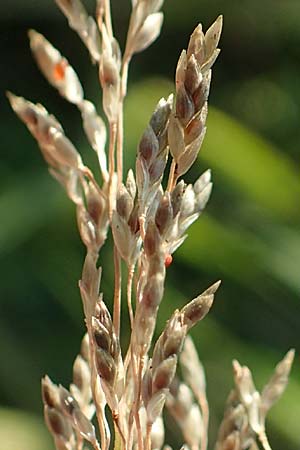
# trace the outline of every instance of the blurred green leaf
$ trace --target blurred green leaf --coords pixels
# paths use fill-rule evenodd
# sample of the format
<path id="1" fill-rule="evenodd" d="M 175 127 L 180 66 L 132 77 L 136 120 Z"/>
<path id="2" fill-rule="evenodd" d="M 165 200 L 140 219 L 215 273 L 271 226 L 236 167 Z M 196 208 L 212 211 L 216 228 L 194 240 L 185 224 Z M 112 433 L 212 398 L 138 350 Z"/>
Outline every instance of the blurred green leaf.
<path id="1" fill-rule="evenodd" d="M 46 428 L 41 419 L 39 419 L 28 413 L 6 408 L 0 408 L 0 435 L 1 449 L 6 450 L 16 450 L 20 449 L 25 450 L 48 450 L 53 449 L 50 436 Z"/>
<path id="2" fill-rule="evenodd" d="M 10 184 L 5 186 L 5 190 L 0 197 L 0 208 L 2 212 L 0 228 L 0 255 L 4 255 L 7 251 L 12 251 L 27 239 L 38 229 L 56 214 L 60 208 L 66 208 L 66 204 L 63 190 L 56 188 L 55 181 L 50 178 L 48 171 L 42 175 L 34 175 L 27 173 L 23 179 L 19 177 L 13 180 Z"/>
<path id="3" fill-rule="evenodd" d="M 283 221 L 287 218 L 299 218 L 300 178 L 300 172 L 291 161 L 276 149 L 254 133 L 250 131 L 224 113 L 210 107 L 208 121 L 208 131 L 200 157 L 210 163 L 214 169 L 218 170 L 225 175 L 229 183 L 233 185 L 236 191 L 246 195 L 260 206 L 264 207 Z"/>

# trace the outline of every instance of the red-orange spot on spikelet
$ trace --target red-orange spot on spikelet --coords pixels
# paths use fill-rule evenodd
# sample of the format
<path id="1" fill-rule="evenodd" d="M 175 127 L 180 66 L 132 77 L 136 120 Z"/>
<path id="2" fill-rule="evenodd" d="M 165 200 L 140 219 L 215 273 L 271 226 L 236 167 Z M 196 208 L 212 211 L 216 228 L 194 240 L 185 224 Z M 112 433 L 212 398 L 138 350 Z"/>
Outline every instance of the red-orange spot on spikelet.
<path id="1" fill-rule="evenodd" d="M 169 255 L 166 255 L 165 260 L 165 266 L 166 268 L 170 266 L 173 260 L 173 258 L 171 254 L 167 254 Z"/>
<path id="2" fill-rule="evenodd" d="M 58 82 L 63 80 L 65 76 L 65 72 L 67 64 L 66 63 L 64 60 L 62 60 L 56 64 L 55 65 L 53 69 L 53 75 L 56 81 L 58 81 Z"/>

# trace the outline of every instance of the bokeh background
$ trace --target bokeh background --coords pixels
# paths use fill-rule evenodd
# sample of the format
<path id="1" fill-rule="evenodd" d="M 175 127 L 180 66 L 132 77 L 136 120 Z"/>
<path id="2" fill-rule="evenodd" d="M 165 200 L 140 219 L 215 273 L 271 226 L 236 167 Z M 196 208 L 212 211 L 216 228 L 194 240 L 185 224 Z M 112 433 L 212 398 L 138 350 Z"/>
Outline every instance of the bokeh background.
<path id="1" fill-rule="evenodd" d="M 165 22 L 160 40 L 133 61 L 126 107 L 126 166 L 132 165 L 138 140 L 158 99 L 172 92 L 175 66 L 181 50 L 186 45 L 191 32 L 200 20 L 206 29 L 221 12 L 226 20 L 221 41 L 222 52 L 215 66 L 211 91 L 207 136 L 198 160 L 188 177 L 191 181 L 210 166 L 215 186 L 206 212 L 192 228 L 185 244 L 175 255 L 173 264 L 168 270 L 167 288 L 158 326 L 159 331 L 174 309 L 193 297 L 217 279 L 222 279 L 223 283 L 211 313 L 192 333 L 207 371 L 209 400 L 211 407 L 210 435 L 215 437 L 226 397 L 232 385 L 231 361 L 235 357 L 252 368 L 259 388 L 266 382 L 275 365 L 289 348 L 294 347 L 299 351 L 300 325 L 300 180 L 299 176 L 300 112 L 300 0 L 165 0 Z M 0 199 L 0 443 L 1 450 L 48 450 L 53 447 L 43 424 L 39 380 L 46 372 L 56 381 L 66 385 L 70 382 L 72 362 L 77 353 L 84 330 L 80 300 L 77 286 L 85 251 L 77 235 L 74 210 L 61 189 L 49 175 L 35 143 L 25 128 L 12 113 L 4 94 L 7 89 L 42 103 L 63 123 L 67 133 L 77 145 L 88 164 L 96 170 L 96 161 L 83 136 L 77 111 L 60 98 L 41 76 L 31 57 L 26 32 L 31 27 L 43 33 L 69 60 L 77 70 L 85 87 L 86 97 L 101 105 L 96 69 L 89 62 L 88 55 L 76 34 L 67 27 L 66 20 L 51 0 L 12 0 L 0 3 L 0 48 L 1 52 L 0 95 L 1 118 Z M 290 384 L 285 395 L 268 417 L 268 430 L 273 450 L 300 449 L 300 366 L 297 352 Z M 115 30 L 123 46 L 129 11 L 129 0 L 114 0 L 113 5 Z M 102 254 L 104 277 L 102 286 L 107 302 L 111 301 L 112 259 L 107 245 Z M 179 449 L 181 438 L 169 421 L 169 442 Z M 88 0 L 85 5 L 92 11 L 94 1 Z"/>

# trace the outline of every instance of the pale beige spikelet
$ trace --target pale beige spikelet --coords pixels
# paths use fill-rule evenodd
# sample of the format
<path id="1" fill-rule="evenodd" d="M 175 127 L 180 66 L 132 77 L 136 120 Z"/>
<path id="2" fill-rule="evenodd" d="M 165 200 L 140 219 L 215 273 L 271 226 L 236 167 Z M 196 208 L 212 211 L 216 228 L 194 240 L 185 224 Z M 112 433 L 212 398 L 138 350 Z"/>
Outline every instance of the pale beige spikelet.
<path id="1" fill-rule="evenodd" d="M 101 55 L 100 40 L 99 34 L 95 20 L 90 16 L 87 13 L 83 5 L 80 0 L 55 0 L 55 1 L 68 20 L 69 26 L 76 31 L 89 51 L 92 59 L 92 61 L 99 61 Z"/>
<path id="2" fill-rule="evenodd" d="M 234 429 L 239 432 L 239 439 L 242 445 L 251 445 L 254 450 L 257 446 L 256 441 L 257 439 L 265 450 L 271 450 L 265 430 L 265 421 L 267 412 L 281 396 L 286 387 L 294 355 L 294 350 L 290 350 L 280 363 L 276 366 L 274 374 L 264 388 L 261 394 L 256 390 L 250 369 L 246 366 L 242 366 L 234 359 L 233 366 L 235 385 L 235 390 L 230 394 L 225 411 L 224 418 L 219 430 L 219 434 L 216 446 L 216 450 L 222 450 Z"/>
<path id="3" fill-rule="evenodd" d="M 217 47 L 222 27 L 222 17 L 220 16 L 210 29 L 207 31 L 206 35 L 203 34 L 201 24 L 197 27 L 191 37 L 187 51 L 183 51 L 178 62 L 176 72 L 176 97 L 175 106 L 170 119 L 168 131 L 168 137 L 171 153 L 174 159 L 173 164 L 173 172 L 170 181 L 171 187 L 178 177 L 183 175 L 191 166 L 194 162 L 197 156 L 206 132 L 205 124 L 207 115 L 207 102 L 209 91 L 211 76 L 211 71 L 210 69 L 219 53 Z"/>
<path id="4" fill-rule="evenodd" d="M 199 448 L 200 445 L 203 439 L 203 421 L 199 406 L 195 401 L 192 392 L 188 386 L 177 378 L 175 378 L 170 386 L 170 390 L 167 397 L 166 404 L 168 410 L 172 415 L 181 431 L 187 445 L 191 448 Z"/>
<path id="5" fill-rule="evenodd" d="M 274 373 L 268 382 L 264 387 L 261 394 L 261 412 L 264 416 L 268 411 L 278 400 L 282 395 L 287 386 L 290 372 L 293 361 L 295 356 L 295 352 L 292 348 L 285 356 L 282 361 L 279 362 L 276 367 Z"/>
<path id="6" fill-rule="evenodd" d="M 29 31 L 30 44 L 32 52 L 41 71 L 49 83 L 55 87 L 60 93 L 64 97 L 70 102 L 77 105 L 81 103 L 83 99 L 83 89 L 76 73 L 67 60 L 67 59 L 62 56 L 58 50 L 54 48 L 44 36 L 34 30 Z"/>

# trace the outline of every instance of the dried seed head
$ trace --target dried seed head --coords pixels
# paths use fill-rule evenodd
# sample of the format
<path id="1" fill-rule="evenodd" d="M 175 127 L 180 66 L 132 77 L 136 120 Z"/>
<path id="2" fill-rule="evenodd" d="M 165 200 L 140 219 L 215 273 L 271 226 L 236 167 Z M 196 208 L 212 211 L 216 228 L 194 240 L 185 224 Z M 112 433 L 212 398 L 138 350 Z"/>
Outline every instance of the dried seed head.
<path id="1" fill-rule="evenodd" d="M 211 80 L 211 69 L 204 74 L 203 75 L 203 79 L 199 86 L 194 92 L 192 96 L 194 104 L 195 109 L 195 113 L 200 112 L 201 110 L 204 106 L 208 99 Z"/>
<path id="2" fill-rule="evenodd" d="M 105 89 L 111 87 L 117 87 L 117 84 L 118 86 L 120 80 L 118 64 L 116 60 L 112 57 L 106 53 L 104 53 L 101 61 L 99 74 L 102 88 Z"/>
<path id="3" fill-rule="evenodd" d="M 219 280 L 216 282 L 203 292 L 201 295 L 205 296 L 210 295 L 214 295 L 217 291 L 219 287 L 221 284 L 221 280 Z"/>
<path id="4" fill-rule="evenodd" d="M 59 396 L 58 387 L 54 384 L 52 382 L 48 376 L 46 375 L 42 380 L 41 386 L 42 388 L 42 393 L 43 403 L 51 408 L 56 408 L 59 404 L 60 401 Z"/>
<path id="5" fill-rule="evenodd" d="M 142 302 L 144 307 L 148 310 L 148 313 L 150 313 L 150 310 L 156 310 L 162 298 L 164 286 L 164 277 L 159 274 L 155 274 L 149 278 L 145 286 L 143 293 L 141 302 Z"/>
<path id="6" fill-rule="evenodd" d="M 92 443 L 94 443 L 96 439 L 95 433 L 95 429 L 91 422 L 90 421 L 83 413 L 80 409 L 76 409 L 74 412 L 73 417 L 76 428 L 78 429 L 82 437 L 88 441 Z"/>
<path id="7" fill-rule="evenodd" d="M 203 79 L 200 68 L 195 57 L 196 56 L 192 54 L 188 60 L 186 69 L 185 74 L 184 85 L 188 93 L 191 95 L 196 91 Z"/>
<path id="8" fill-rule="evenodd" d="M 160 416 L 165 403 L 166 397 L 168 390 L 164 389 L 157 392 L 153 395 L 146 408 L 148 421 L 152 425 L 158 417 Z"/>
<path id="9" fill-rule="evenodd" d="M 186 90 L 184 84 L 182 84 L 178 86 L 176 96 L 176 116 L 184 127 L 185 127 L 193 116 L 195 112 L 194 104 L 192 99 Z"/>
<path id="10" fill-rule="evenodd" d="M 148 47 L 156 40 L 160 33 L 163 21 L 163 14 L 160 12 L 156 12 L 147 16 L 143 23 L 143 24 L 137 32 L 134 38 L 132 53 L 136 53 L 142 51 Z"/>
<path id="11" fill-rule="evenodd" d="M 79 404 L 78 403 L 70 393 L 67 389 L 60 385 L 59 387 L 60 405 L 63 412 L 67 415 L 72 417 L 75 410 L 79 410 L 80 408 Z"/>
<path id="12" fill-rule="evenodd" d="M 83 390 L 90 386 L 90 382 L 91 378 L 90 370 L 88 364 L 81 355 L 78 355 L 75 360 L 74 364 L 73 365 L 73 381 L 76 386 L 81 390 Z"/>
<path id="13" fill-rule="evenodd" d="M 44 36 L 31 29 L 29 32 L 30 43 L 31 49 L 41 71 L 51 85 L 58 89 L 61 95 L 71 102 L 78 105 L 83 99 L 83 90 L 77 75 L 66 59 L 51 45 L 49 41 L 44 38 Z"/>
<path id="14" fill-rule="evenodd" d="M 101 268 L 96 267 L 97 258 L 95 253 L 88 251 L 84 262 L 83 270 L 82 274 L 82 278 L 80 282 L 80 287 L 86 315 L 89 320 L 95 312 L 96 304 L 98 299 L 101 279 Z M 89 361 L 90 356 L 89 341 L 88 335 L 86 335 L 82 342 L 81 353 L 85 360 Z"/>
<path id="15" fill-rule="evenodd" d="M 149 176 L 150 186 L 154 185 L 160 180 L 163 175 L 166 166 L 167 158 L 167 151 L 165 150 L 161 152 L 160 152 L 149 168 Z"/>
<path id="16" fill-rule="evenodd" d="M 220 15 L 207 31 L 205 35 L 205 55 L 206 59 L 208 59 L 212 56 L 216 49 L 218 45 L 221 34 L 223 22 L 223 17 Z"/>
<path id="17" fill-rule="evenodd" d="M 203 319 L 210 309 L 212 305 L 214 299 L 214 295 L 220 285 L 220 281 L 213 285 L 205 291 L 182 308 L 181 313 L 183 318 L 183 322 L 187 327 L 188 331 L 192 327 L 199 321 Z"/>
<path id="18" fill-rule="evenodd" d="M 114 238 L 114 241 L 121 256 L 126 262 L 130 266 L 135 263 L 139 255 L 140 251 L 141 244 L 141 240 L 138 233 L 139 227 L 139 222 L 138 210 L 134 209 L 131 215 L 127 221 L 119 215 L 117 211 L 114 211 L 112 217 L 112 230 Z"/>
<path id="19" fill-rule="evenodd" d="M 99 76 L 101 84 L 103 91 L 103 108 L 108 119 L 110 123 L 116 123 L 117 119 L 118 109 L 120 94 L 120 84 L 119 61 L 112 56 L 112 49 L 110 48 L 103 52 L 100 62 L 99 69 Z"/>
<path id="20" fill-rule="evenodd" d="M 185 340 L 184 344 L 183 349 L 180 356 L 180 364 L 185 382 L 191 387 L 194 393 L 196 398 L 200 398 L 205 395 L 206 385 L 204 369 L 199 359 L 197 351 L 193 342 L 192 338 L 188 335 Z"/>
<path id="21" fill-rule="evenodd" d="M 83 338 L 81 344 L 81 350 L 80 348 L 81 355 L 85 361 L 89 362 L 90 352 L 90 346 L 88 333 L 86 333 Z M 100 276 L 98 279 L 100 284 Z M 99 270 L 98 272 L 98 277 L 99 275 Z M 99 292 L 99 289 L 96 291 Z"/>
<path id="22" fill-rule="evenodd" d="M 186 327 L 183 323 L 182 316 L 177 309 L 167 323 L 165 328 L 156 343 L 154 348 L 152 361 L 153 371 L 156 370 L 163 361 L 174 355 L 178 355 L 180 353 L 186 333 Z"/>
<path id="23" fill-rule="evenodd" d="M 186 52 L 187 51 L 183 50 L 182 51 L 177 64 L 176 71 L 175 80 L 176 84 L 176 88 L 180 86 L 184 83 L 185 79 L 185 75 L 187 66 L 187 57 Z"/>
<path id="24" fill-rule="evenodd" d="M 170 356 L 179 354 L 181 351 L 186 333 L 186 326 L 182 322 L 182 317 L 177 312 L 167 325 L 165 335 L 165 341 L 163 345 L 163 353 L 165 358 L 168 358 Z"/>
<path id="25" fill-rule="evenodd" d="M 173 355 L 162 361 L 162 362 L 155 370 L 153 374 L 153 379 L 152 384 L 154 393 L 162 389 L 169 388 L 170 385 L 175 375 L 177 364 L 177 355 Z"/>
<path id="26" fill-rule="evenodd" d="M 128 222 L 131 213 L 134 205 L 134 202 L 132 197 L 129 193 L 125 186 L 122 184 L 119 188 L 117 195 L 116 208 L 118 213 L 124 220 Z"/>
<path id="27" fill-rule="evenodd" d="M 77 220 L 80 236 L 85 246 L 93 252 L 94 252 L 98 249 L 97 240 L 97 236 L 95 224 L 91 217 L 83 206 L 78 205 L 77 210 Z"/>
<path id="28" fill-rule="evenodd" d="M 134 235 L 138 233 L 140 228 L 139 215 L 139 208 L 138 204 L 136 204 L 133 209 L 129 219 L 128 222 L 128 224 L 131 230 L 132 234 L 134 234 Z"/>
<path id="29" fill-rule="evenodd" d="M 292 348 L 285 356 L 282 361 L 279 362 L 276 367 L 273 375 L 269 381 L 265 386 L 262 392 L 261 397 L 262 409 L 264 416 L 270 408 L 276 403 L 283 393 L 288 383 L 288 379 L 294 358 L 295 352 Z"/>
<path id="30" fill-rule="evenodd" d="M 106 127 L 102 118 L 98 115 L 94 106 L 91 102 L 85 100 L 80 103 L 80 108 L 82 116 L 84 130 L 89 141 L 92 147 L 96 151 L 98 158 L 100 167 L 104 181 L 108 180 L 107 164 L 107 160 L 105 152 L 105 145 L 107 137 Z"/>
<path id="31" fill-rule="evenodd" d="M 107 230 L 106 222 L 108 222 L 108 217 L 107 204 L 106 199 L 103 193 L 100 193 L 98 189 L 91 183 L 89 183 L 85 192 L 87 205 L 87 210 L 90 216 L 93 221 L 98 227 L 104 225 L 100 231 L 106 236 Z"/>
<path id="32" fill-rule="evenodd" d="M 161 416 L 160 417 L 159 415 L 153 424 L 151 430 L 151 441 L 152 449 L 161 449 L 163 445 L 165 436 L 164 429 L 164 424 L 163 420 Z"/>
<path id="33" fill-rule="evenodd" d="M 148 361 L 147 367 L 144 374 L 142 381 L 142 396 L 145 406 L 148 403 L 151 397 L 152 393 L 152 362 L 151 357 Z"/>
<path id="34" fill-rule="evenodd" d="M 199 113 L 204 106 L 208 99 L 209 91 L 209 87 L 207 90 L 207 84 L 206 86 L 205 81 L 203 81 L 193 94 L 193 96 L 192 96 L 195 109 L 195 114 Z M 212 72 L 207 72 L 210 73 Z"/>
<path id="35" fill-rule="evenodd" d="M 134 200 L 136 195 L 136 184 L 134 174 L 131 168 L 128 172 L 126 182 L 126 188 L 132 199 Z"/>
<path id="36" fill-rule="evenodd" d="M 151 126 L 149 124 L 143 135 L 139 144 L 139 156 L 144 160 L 147 165 L 148 166 L 149 166 L 156 156 L 158 152 L 159 148 L 159 143 L 157 138 Z"/>
<path id="37" fill-rule="evenodd" d="M 111 339 L 111 334 L 108 330 L 96 317 L 93 317 L 92 319 L 93 337 L 97 346 L 97 347 L 101 348 L 105 351 L 108 352 L 110 351 Z"/>
<path id="38" fill-rule="evenodd" d="M 165 232 L 166 232 L 172 221 L 173 217 L 173 211 L 171 202 L 170 193 L 167 192 L 162 198 L 156 212 L 155 219 L 155 223 L 158 229 L 161 236 L 163 236 Z"/>
<path id="39" fill-rule="evenodd" d="M 48 131 L 48 136 L 50 141 L 48 143 L 53 146 L 52 152 L 51 153 L 58 163 L 64 166 L 67 166 L 76 169 L 78 169 L 82 164 L 81 158 L 77 151 L 73 145 L 66 137 L 61 131 L 51 126 Z"/>
<path id="40" fill-rule="evenodd" d="M 145 309 L 144 305 L 142 306 L 138 304 L 136 311 L 134 323 L 133 340 L 135 346 L 136 344 L 138 351 L 142 354 L 146 354 L 150 348 L 151 342 L 156 324 L 156 318 L 157 310 L 155 311 L 151 310 L 151 314 Z"/>
<path id="41" fill-rule="evenodd" d="M 55 0 L 57 4 L 64 14 L 68 20 L 70 27 L 76 31 L 88 49 L 93 61 L 99 61 L 101 52 L 100 45 L 100 40 L 98 31 L 97 26 L 93 18 L 87 15 L 87 13 L 80 0 Z"/>
<path id="42" fill-rule="evenodd" d="M 173 217 L 176 217 L 181 208 L 182 200 L 185 188 L 185 184 L 183 180 L 181 180 L 175 187 L 171 193 L 171 200 L 173 212 Z"/>
<path id="43" fill-rule="evenodd" d="M 59 437 L 66 442 L 68 442 L 72 435 L 72 428 L 68 419 L 67 419 L 57 410 L 53 408 L 46 406 L 45 409 L 45 419 L 51 433 Z"/>
<path id="44" fill-rule="evenodd" d="M 63 167 L 64 168 L 72 168 L 78 170 L 82 165 L 81 157 L 71 142 L 66 137 L 61 126 L 53 116 L 49 115 L 45 108 L 40 105 L 36 105 L 28 101 L 21 97 L 18 97 L 8 92 L 8 97 L 12 107 L 16 113 L 27 126 L 29 130 L 36 139 L 47 162 L 55 168 Z"/>
<path id="45" fill-rule="evenodd" d="M 99 375 L 109 386 L 113 387 L 116 379 L 116 367 L 115 362 L 111 355 L 109 354 L 101 348 L 97 347 L 95 352 L 95 356 L 97 369 Z"/>
<path id="46" fill-rule="evenodd" d="M 241 448 L 241 442 L 239 434 L 237 431 L 233 431 L 226 439 L 224 443 L 223 442 L 222 450 L 237 450 Z"/>
<path id="47" fill-rule="evenodd" d="M 114 333 L 114 330 L 112 321 L 110 313 L 104 301 L 103 301 L 101 297 L 97 303 L 96 316 L 96 317 L 103 325 L 108 331 L 111 335 Z"/>
<path id="48" fill-rule="evenodd" d="M 182 217 L 187 217 L 194 213 L 195 207 L 195 193 L 193 189 L 192 185 L 188 185 L 185 189 L 183 193 L 181 204 L 180 213 Z"/>
<path id="49" fill-rule="evenodd" d="M 197 157 L 206 133 L 206 127 L 204 127 L 202 132 L 201 133 L 192 143 L 188 145 L 185 151 L 180 157 L 177 164 L 177 168 L 176 172 L 178 177 L 183 175 L 188 171 L 195 161 Z"/>
<path id="50" fill-rule="evenodd" d="M 187 54 L 188 58 L 192 55 L 194 55 L 197 61 L 200 65 L 204 60 L 205 56 L 204 39 L 204 35 L 202 30 L 202 26 L 203 25 L 199 24 L 198 25 L 193 32 L 190 38 L 189 44 L 188 45 Z"/>
<path id="51" fill-rule="evenodd" d="M 195 210 L 199 212 L 203 211 L 210 197 L 213 185 L 212 183 L 208 183 L 206 187 L 202 190 L 203 191 L 196 196 L 195 206 Z"/>
<path id="52" fill-rule="evenodd" d="M 168 142 L 170 149 L 170 151 L 175 161 L 177 161 L 182 153 L 183 153 L 185 149 L 184 136 L 184 130 L 180 123 L 179 119 L 175 116 L 176 115 L 171 114 L 168 129 Z"/>
<path id="53" fill-rule="evenodd" d="M 196 182 L 194 184 L 194 191 L 196 195 L 200 194 L 206 186 L 210 183 L 211 179 L 211 173 L 210 169 L 208 169 L 202 174 L 200 176 Z"/>
<path id="54" fill-rule="evenodd" d="M 152 220 L 148 224 L 144 241 L 144 246 L 145 254 L 149 257 L 153 256 L 154 254 L 158 252 L 161 242 L 161 238 L 158 229 L 156 225 Z"/>
<path id="55" fill-rule="evenodd" d="M 150 125 L 152 128 L 156 136 L 159 136 L 165 129 L 172 109 L 173 101 L 173 94 L 171 94 L 166 101 L 165 98 L 161 98 L 157 105 L 155 110 L 150 120 Z"/>
<path id="56" fill-rule="evenodd" d="M 214 298 L 213 296 L 206 296 L 200 295 L 185 306 L 182 310 L 183 317 L 184 322 L 189 330 L 193 326 L 199 321 L 203 319 L 211 308 Z"/>
<path id="57" fill-rule="evenodd" d="M 199 406 L 195 402 L 191 407 L 186 418 L 185 419 L 183 429 L 185 440 L 190 448 L 199 447 L 200 442 L 204 439 L 203 433 L 203 429 L 202 418 Z"/>
<path id="58" fill-rule="evenodd" d="M 187 126 L 184 131 L 184 138 L 185 144 L 186 146 L 190 144 L 198 138 L 198 136 L 202 133 L 204 126 L 204 124 L 202 120 L 200 115 L 197 115 L 196 117 L 191 120 Z"/>

